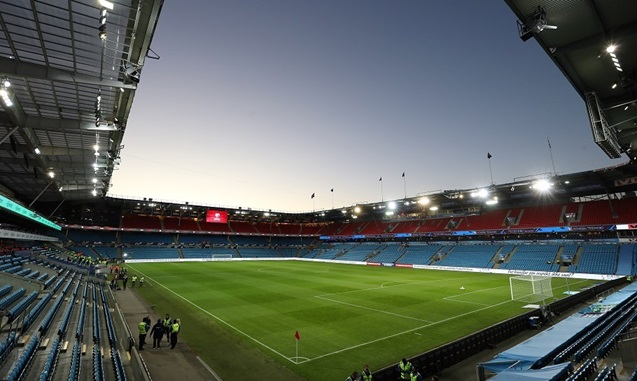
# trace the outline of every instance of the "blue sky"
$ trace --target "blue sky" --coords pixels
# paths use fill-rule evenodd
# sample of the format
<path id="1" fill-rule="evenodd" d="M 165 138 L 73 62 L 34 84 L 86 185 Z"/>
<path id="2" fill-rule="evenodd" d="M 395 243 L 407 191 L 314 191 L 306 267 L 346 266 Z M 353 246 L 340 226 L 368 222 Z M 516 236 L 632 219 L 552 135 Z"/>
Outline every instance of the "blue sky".
<path id="1" fill-rule="evenodd" d="M 434 190 L 471 188 L 490 184 L 488 152 L 492 154 L 491 164 L 495 183 L 511 182 L 515 177 L 552 172 L 547 139 L 551 141 L 556 170 L 561 173 L 582 171 L 622 163 L 608 159 L 592 140 L 584 102 L 535 41 L 520 41 L 513 13 L 503 1 L 303 1 L 293 0 L 245 1 L 188 1 L 165 1 L 152 46 L 162 59 L 146 61 L 125 134 L 121 169 L 114 174 L 110 194 L 268 210 L 299 211 L 332 208 L 332 193 L 335 207 L 404 197 L 403 171 L 409 196 Z"/>

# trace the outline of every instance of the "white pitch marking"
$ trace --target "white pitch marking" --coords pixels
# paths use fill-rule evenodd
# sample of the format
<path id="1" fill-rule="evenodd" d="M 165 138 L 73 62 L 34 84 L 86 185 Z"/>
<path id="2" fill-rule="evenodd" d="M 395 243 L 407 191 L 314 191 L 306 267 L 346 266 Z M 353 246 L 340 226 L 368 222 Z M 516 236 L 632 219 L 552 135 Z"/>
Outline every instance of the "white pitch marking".
<path id="1" fill-rule="evenodd" d="M 373 340 L 356 345 L 345 348 L 312 358 L 313 359 L 298 363 L 301 364 L 319 359 L 350 350 L 358 348 L 381 341 L 423 329 L 429 327 L 465 316 L 484 310 L 501 305 L 512 301 L 508 300 L 503 302 L 458 315 L 441 320 L 433 323 L 421 326 Z"/>
<path id="2" fill-rule="evenodd" d="M 419 284 L 436 283 L 442 280 L 432 280 L 430 281 L 419 281 L 404 283 L 397 284 L 393 286 L 389 286 L 383 287 L 383 285 L 376 287 L 367 288 L 363 289 L 352 290 L 334 293 L 330 293 L 318 295 L 319 296 L 328 296 L 345 294 L 358 292 L 374 290 L 393 287 L 407 286 L 410 285 Z M 463 278 L 454 278 L 448 280 L 465 279 Z M 395 281 L 391 282 L 386 282 L 382 284 L 393 283 L 397 281 Z"/>
<path id="3" fill-rule="evenodd" d="M 390 312 L 388 311 L 377 309 L 365 306 L 355 304 L 341 301 L 333 299 L 322 297 L 324 296 L 314 296 L 317 298 L 328 301 L 345 305 L 357 308 L 364 309 L 372 311 L 390 315 L 402 318 L 409 319 L 429 323 L 434 323 L 431 321 L 417 318 Z"/>
<path id="4" fill-rule="evenodd" d="M 181 299 L 188 303 L 222 323 L 241 334 L 276 354 L 292 363 L 297 364 L 296 362 L 272 348 L 246 333 L 215 315 L 206 310 L 189 300 L 178 294 L 172 290 L 160 283 L 156 282 L 157 284 Z M 154 279 L 140 271 L 135 270 L 149 279 Z M 129 265 L 130 268 L 134 266 Z"/>

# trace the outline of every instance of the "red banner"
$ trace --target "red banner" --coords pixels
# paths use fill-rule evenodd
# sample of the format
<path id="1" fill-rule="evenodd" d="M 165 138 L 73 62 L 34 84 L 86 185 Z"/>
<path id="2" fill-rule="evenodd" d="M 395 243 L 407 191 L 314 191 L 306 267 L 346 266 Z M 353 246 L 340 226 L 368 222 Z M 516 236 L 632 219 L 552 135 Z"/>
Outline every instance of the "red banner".
<path id="1" fill-rule="evenodd" d="M 208 209 L 206 215 L 206 222 L 211 223 L 227 223 L 227 211 L 209 210 L 211 209 Z"/>

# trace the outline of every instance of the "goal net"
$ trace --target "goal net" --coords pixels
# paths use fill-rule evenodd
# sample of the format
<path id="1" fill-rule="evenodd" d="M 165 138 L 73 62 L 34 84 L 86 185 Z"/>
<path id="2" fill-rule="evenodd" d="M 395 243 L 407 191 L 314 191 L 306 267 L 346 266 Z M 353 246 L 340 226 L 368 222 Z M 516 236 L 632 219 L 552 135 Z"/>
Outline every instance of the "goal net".
<path id="1" fill-rule="evenodd" d="M 212 260 L 231 260 L 233 257 L 233 255 L 231 254 L 213 254 L 211 257 Z"/>
<path id="2" fill-rule="evenodd" d="M 551 277 L 527 275 L 529 276 L 518 276 L 510 278 L 510 283 L 511 299 L 531 303 L 541 301 L 553 297 L 553 292 L 551 282 Z"/>

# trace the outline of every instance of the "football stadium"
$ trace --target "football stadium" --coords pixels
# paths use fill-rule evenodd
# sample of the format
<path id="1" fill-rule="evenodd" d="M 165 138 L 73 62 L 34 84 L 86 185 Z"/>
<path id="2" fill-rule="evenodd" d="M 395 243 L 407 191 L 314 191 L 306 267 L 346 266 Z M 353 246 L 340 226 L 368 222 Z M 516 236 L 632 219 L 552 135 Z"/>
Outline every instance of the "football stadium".
<path id="1" fill-rule="evenodd" d="M 132 117 L 137 90 L 154 84 L 144 81 L 143 67 L 152 67 L 161 56 L 152 48 L 169 3 L 162 0 L 0 0 L 0 379 L 5 380 L 312 380 L 637 380 L 637 286 L 632 283 L 637 264 L 637 1 L 506 0 L 499 4 L 518 46 L 549 62 L 552 70 L 576 95 L 589 124 L 577 127 L 613 165 L 566 173 L 556 172 L 551 141 L 547 141 L 552 169 L 536 175 L 520 173 L 511 181 L 493 181 L 492 150 L 484 151 L 490 182 L 445 190 L 407 190 L 406 173 L 401 174 L 403 196 L 386 199 L 381 176 L 379 197 L 367 202 L 335 203 L 334 187 L 322 199 L 332 207 L 316 207 L 317 193 L 307 193 L 308 211 L 292 212 L 279 208 L 228 207 L 212 199 L 207 202 L 170 201 L 151 196 L 119 196 L 111 191 L 113 175 L 120 169 L 126 137 L 138 128 Z M 538 123 L 548 123 L 551 117 L 538 111 Z M 579 149 L 574 147 L 560 153 L 566 157 Z"/>

